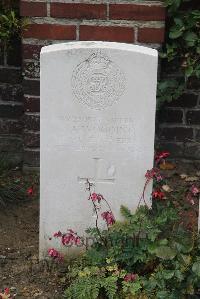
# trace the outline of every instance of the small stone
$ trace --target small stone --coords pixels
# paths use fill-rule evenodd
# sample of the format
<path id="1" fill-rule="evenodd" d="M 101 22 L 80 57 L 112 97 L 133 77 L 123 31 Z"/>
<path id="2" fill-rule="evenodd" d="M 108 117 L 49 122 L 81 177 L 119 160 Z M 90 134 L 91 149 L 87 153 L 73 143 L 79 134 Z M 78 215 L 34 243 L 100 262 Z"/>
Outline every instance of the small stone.
<path id="1" fill-rule="evenodd" d="M 170 186 L 166 185 L 163 185 L 162 188 L 164 191 L 169 193 L 173 191 L 172 187 L 171 189 Z"/>
<path id="2" fill-rule="evenodd" d="M 184 180 L 187 182 L 192 182 L 197 181 L 200 179 L 196 176 L 190 176 L 192 177 L 188 177 Z"/>
<path id="3" fill-rule="evenodd" d="M 180 174 L 181 179 L 185 179 L 189 176 L 188 175 L 183 173 L 184 174 Z"/>

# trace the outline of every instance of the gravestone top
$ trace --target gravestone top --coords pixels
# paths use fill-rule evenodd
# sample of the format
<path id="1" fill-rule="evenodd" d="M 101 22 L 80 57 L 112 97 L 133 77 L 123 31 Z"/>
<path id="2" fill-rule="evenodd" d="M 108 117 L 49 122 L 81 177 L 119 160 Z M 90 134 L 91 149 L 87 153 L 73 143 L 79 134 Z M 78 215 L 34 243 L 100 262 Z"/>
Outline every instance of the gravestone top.
<path id="1" fill-rule="evenodd" d="M 85 186 L 88 180 L 94 184 L 95 192 L 100 193 L 108 200 L 116 217 L 120 217 L 120 206 L 124 205 L 134 210 L 137 206 L 144 186 L 146 169 L 151 169 L 153 165 L 157 70 L 157 51 L 152 49 L 134 45 L 118 43 L 98 42 L 74 42 L 43 47 L 41 54 L 41 153 L 40 218 L 40 258 L 44 257 L 49 247 L 60 249 L 59 244 L 54 240 L 49 241 L 54 232 L 59 231 L 65 232 L 69 227 L 84 237 L 85 229 L 95 224 L 95 219 Z M 151 197 L 151 184 L 146 191 L 146 202 Z"/>
<path id="2" fill-rule="evenodd" d="M 63 51 L 74 49 L 82 49 L 86 48 L 86 49 L 90 48 L 95 49 L 113 49 L 119 50 L 117 49 L 128 51 L 133 51 L 136 53 L 144 54 L 147 55 L 158 56 L 158 51 L 154 49 L 147 47 L 137 45 L 122 43 L 113 42 L 93 41 L 82 41 L 78 42 L 72 42 L 55 44 L 42 47 L 41 51 L 41 55 L 43 53 L 50 53 L 54 52 Z"/>

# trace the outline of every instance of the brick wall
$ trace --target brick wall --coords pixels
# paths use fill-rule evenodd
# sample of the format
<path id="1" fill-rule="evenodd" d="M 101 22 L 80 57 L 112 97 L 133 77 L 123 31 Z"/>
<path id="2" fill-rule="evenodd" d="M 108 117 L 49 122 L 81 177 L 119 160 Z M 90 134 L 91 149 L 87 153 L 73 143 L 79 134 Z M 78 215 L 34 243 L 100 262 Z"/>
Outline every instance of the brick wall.
<path id="1" fill-rule="evenodd" d="M 4 44 L 0 44 L 0 153 L 6 153 L 6 157 L 10 159 L 15 163 L 19 163 L 22 162 L 23 156 L 23 137 L 22 139 L 23 125 L 22 119 L 23 113 L 23 93 L 22 86 L 21 65 L 20 40 L 13 40 L 8 51 L 3 45 Z"/>
<path id="2" fill-rule="evenodd" d="M 21 16 L 29 17 L 29 25 L 26 31 L 23 32 L 22 46 L 23 52 L 24 85 L 25 101 L 24 160 L 25 166 L 39 166 L 39 54 L 42 46 L 53 43 L 80 40 L 90 40 L 113 41 L 148 45 L 158 48 L 164 40 L 165 10 L 160 1 L 134 1 L 130 0 L 126 1 L 122 0 L 118 1 L 96 0 L 65 1 L 61 0 L 53 1 L 43 1 L 21 0 Z"/>
<path id="3" fill-rule="evenodd" d="M 159 122 L 157 126 L 157 136 L 156 140 L 158 145 L 162 148 L 168 150 L 172 153 L 174 158 L 182 158 L 186 160 L 200 160 L 200 85 L 197 81 L 191 83 L 188 88 L 181 97 L 177 100 L 165 105 L 159 112 L 157 119 Z"/>
<path id="4" fill-rule="evenodd" d="M 183 95 L 177 100 L 165 105 L 162 109 L 158 114 L 157 121 L 157 125 L 156 144 L 162 148 L 168 150 L 172 153 L 173 157 L 180 159 L 180 158 L 191 162 L 192 160 L 195 164 L 200 165 L 200 95 L 200 80 L 190 78 L 185 91 Z M 191 1 L 182 3 L 181 10 L 187 12 L 191 9 L 196 10 L 200 9 L 200 0 L 191 0 Z M 177 71 L 175 65 L 170 67 L 166 62 L 162 67 L 162 72 L 164 76 L 166 71 L 168 77 L 172 78 L 178 76 Z"/>

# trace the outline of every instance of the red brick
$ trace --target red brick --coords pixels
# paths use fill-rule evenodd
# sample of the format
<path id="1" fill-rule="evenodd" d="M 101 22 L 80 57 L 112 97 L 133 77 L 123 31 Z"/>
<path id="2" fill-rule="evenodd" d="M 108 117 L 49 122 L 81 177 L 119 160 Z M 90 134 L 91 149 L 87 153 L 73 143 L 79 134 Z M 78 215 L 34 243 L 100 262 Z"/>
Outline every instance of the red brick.
<path id="1" fill-rule="evenodd" d="M 40 110 L 40 99 L 38 96 L 37 98 L 31 97 L 24 97 L 24 110 L 27 112 L 39 112 Z"/>
<path id="2" fill-rule="evenodd" d="M 106 19 L 106 5 L 104 4 L 99 4 L 71 3 L 52 3 L 50 13 L 52 17 L 57 17 L 73 19 L 101 19 Z"/>
<path id="3" fill-rule="evenodd" d="M 162 108 L 164 109 L 160 109 L 157 115 L 158 119 L 160 123 L 182 123 L 183 121 L 183 111 L 181 110 L 170 109 Z"/>
<path id="4" fill-rule="evenodd" d="M 36 149 L 32 150 L 25 149 L 24 152 L 24 166 L 29 167 L 39 167 L 40 165 L 40 152 L 37 150 Z"/>
<path id="5" fill-rule="evenodd" d="M 28 147 L 32 148 L 36 148 L 34 147 L 38 148 L 40 145 L 40 135 L 39 133 L 31 132 L 24 132 L 24 145 L 27 149 Z"/>
<path id="6" fill-rule="evenodd" d="M 102 26 L 95 26 L 83 25 L 81 26 L 80 27 L 80 40 L 94 40 L 98 41 L 125 42 L 130 42 L 130 43 L 134 42 L 134 30 L 133 28 L 123 27 L 116 27 L 112 26 L 108 27 Z"/>
<path id="7" fill-rule="evenodd" d="M 23 118 L 24 124 L 24 129 L 28 131 L 39 131 L 40 129 L 40 118 L 38 114 L 34 114 L 30 115 L 29 114 L 25 114 Z"/>
<path id="8" fill-rule="evenodd" d="M 189 140 L 187 139 L 193 139 L 193 130 L 192 128 L 180 127 L 167 127 L 163 128 L 160 128 L 160 138 L 162 142 L 162 140 L 173 141 L 182 141 L 184 142 Z"/>
<path id="9" fill-rule="evenodd" d="M 39 59 L 40 55 L 40 53 L 42 46 L 40 45 L 24 44 L 22 46 L 23 59 Z"/>
<path id="10" fill-rule="evenodd" d="M 23 124 L 22 122 L 18 120 L 13 120 L 5 119 L 1 120 L 0 118 L 0 129 L 1 135 L 6 134 L 21 134 L 23 129 Z"/>
<path id="11" fill-rule="evenodd" d="M 23 88 L 24 94 L 38 96 L 40 95 L 40 81 L 38 80 L 23 80 Z"/>
<path id="12" fill-rule="evenodd" d="M 21 105 L 7 104 L 0 104 L 0 117 L 5 118 L 13 119 L 13 118 L 15 119 L 20 118 L 23 114 L 24 110 L 22 105 L 20 104 Z"/>
<path id="13" fill-rule="evenodd" d="M 72 40 L 76 39 L 76 26 L 72 25 L 64 25 L 44 24 L 32 24 L 28 26 L 27 30 L 24 30 L 23 33 L 23 37 L 26 38 L 49 39 L 62 40 Z"/>
<path id="14" fill-rule="evenodd" d="M 186 114 L 186 120 L 189 125 L 200 125 L 200 110 L 189 110 Z"/>
<path id="15" fill-rule="evenodd" d="M 20 15 L 23 16 L 30 16 L 28 17 L 36 16 L 40 17 L 47 16 L 47 8 L 46 3 L 42 2 L 27 2 L 21 1 L 20 8 Z"/>
<path id="16" fill-rule="evenodd" d="M 142 43 L 160 43 L 164 42 L 165 33 L 164 28 L 139 28 L 138 31 L 138 41 Z"/>
<path id="17" fill-rule="evenodd" d="M 110 16 L 109 14 L 110 19 L 115 19 L 122 20 L 120 19 L 127 20 L 143 20 L 147 21 L 149 20 L 154 21 L 164 20 L 165 18 L 165 8 L 161 6 L 149 5 L 128 4 L 110 4 L 109 12 Z"/>

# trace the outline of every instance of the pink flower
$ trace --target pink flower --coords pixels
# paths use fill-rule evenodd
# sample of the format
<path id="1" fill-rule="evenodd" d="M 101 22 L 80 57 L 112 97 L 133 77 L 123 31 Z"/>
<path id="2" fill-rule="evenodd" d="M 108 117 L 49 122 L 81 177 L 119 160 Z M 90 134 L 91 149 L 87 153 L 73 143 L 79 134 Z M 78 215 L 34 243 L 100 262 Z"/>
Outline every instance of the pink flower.
<path id="1" fill-rule="evenodd" d="M 7 295 L 11 294 L 10 293 L 10 289 L 9 288 L 5 288 L 4 290 L 4 294 Z"/>
<path id="2" fill-rule="evenodd" d="M 163 180 L 163 176 L 159 174 L 155 176 L 157 177 L 156 178 L 157 182 L 159 182 Z"/>
<path id="3" fill-rule="evenodd" d="M 199 188 L 198 188 L 194 185 L 192 185 L 191 189 L 190 189 L 193 195 L 195 196 L 199 194 L 200 192 Z"/>
<path id="4" fill-rule="evenodd" d="M 152 168 L 151 170 L 147 170 L 146 174 L 145 175 L 146 179 L 149 180 L 154 179 L 152 178 L 156 177 L 157 174 L 158 176 L 158 171 L 160 171 L 156 168 Z"/>
<path id="5" fill-rule="evenodd" d="M 49 250 L 48 248 L 48 255 L 54 259 L 54 260 L 61 261 L 63 260 L 63 256 L 55 249 L 54 248 L 50 248 Z"/>
<path id="6" fill-rule="evenodd" d="M 159 190 L 160 189 L 156 190 L 152 192 L 152 196 L 154 199 L 158 199 L 162 200 L 164 198 L 165 194 L 161 191 Z"/>
<path id="7" fill-rule="evenodd" d="M 64 246 L 68 246 L 66 245 L 70 246 L 75 245 L 77 246 L 81 244 L 81 240 L 79 236 L 77 236 L 77 232 L 76 234 L 73 230 L 70 229 L 68 230 L 69 232 L 65 234 L 62 234 L 62 243 Z"/>
<path id="8" fill-rule="evenodd" d="M 147 184 L 150 180 L 155 179 L 156 179 L 157 182 L 159 182 L 163 180 L 163 176 L 160 174 L 159 169 L 155 168 L 150 169 L 152 170 L 147 170 L 146 174 L 145 175 L 145 176 L 147 180 Z"/>
<path id="9" fill-rule="evenodd" d="M 168 152 L 162 151 L 164 152 L 156 153 L 155 158 L 156 163 L 158 163 L 162 160 L 166 158 L 171 154 Z"/>
<path id="10" fill-rule="evenodd" d="M 33 186 L 29 187 L 27 190 L 27 194 L 30 196 L 34 195 L 33 194 Z"/>
<path id="11" fill-rule="evenodd" d="M 94 202 L 96 201 L 100 202 L 103 198 L 103 196 L 101 194 L 93 193 L 90 195 L 90 199 Z"/>
<path id="12" fill-rule="evenodd" d="M 58 232 L 54 233 L 53 237 L 57 237 L 58 238 L 62 236 L 62 234 L 59 230 Z"/>
<path id="13" fill-rule="evenodd" d="M 194 205 L 195 204 L 194 199 L 191 192 L 188 192 L 187 196 L 186 197 L 187 201 L 192 205 Z"/>
<path id="14" fill-rule="evenodd" d="M 136 280 L 137 276 L 138 275 L 133 273 L 129 273 L 125 275 L 127 276 L 124 277 L 124 281 L 128 282 L 132 282 Z"/>
<path id="15" fill-rule="evenodd" d="M 106 221 L 107 225 L 113 225 L 115 223 L 115 219 L 113 213 L 111 211 L 107 211 L 105 212 L 104 212 L 101 214 L 102 218 Z"/>

